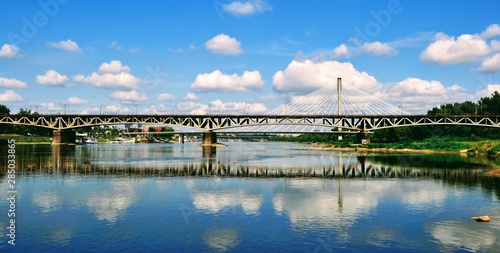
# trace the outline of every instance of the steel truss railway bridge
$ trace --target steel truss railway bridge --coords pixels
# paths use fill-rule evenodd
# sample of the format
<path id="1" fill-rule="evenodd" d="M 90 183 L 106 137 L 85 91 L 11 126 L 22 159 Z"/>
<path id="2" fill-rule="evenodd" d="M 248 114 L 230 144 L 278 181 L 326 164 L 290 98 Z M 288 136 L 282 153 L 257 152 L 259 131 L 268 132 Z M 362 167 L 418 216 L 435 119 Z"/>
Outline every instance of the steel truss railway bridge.
<path id="1" fill-rule="evenodd" d="M 319 133 L 357 133 L 364 139 L 369 140 L 368 134 L 376 130 L 386 128 L 431 125 L 446 125 L 492 127 L 500 129 L 500 115 L 412 115 L 401 108 L 387 103 L 354 87 L 346 86 L 343 90 L 341 81 L 339 77 L 336 89 L 329 87 L 322 88 L 266 114 L 256 115 L 215 114 L 203 115 L 165 114 L 143 115 L 113 115 L 107 114 L 91 115 L 63 114 L 17 115 L 0 115 L 0 124 L 23 125 L 53 129 L 53 144 L 61 144 L 74 143 L 75 137 L 72 129 L 84 127 L 107 125 L 125 125 L 140 124 L 163 125 L 193 129 L 198 132 L 203 132 L 203 145 L 210 146 L 216 144 L 216 132 L 302 133 L 312 132 Z"/>
<path id="2" fill-rule="evenodd" d="M 22 125 L 49 128 L 54 130 L 54 143 L 66 143 L 71 137 L 65 136 L 68 130 L 84 127 L 107 125 L 122 125 L 141 124 L 164 125 L 193 128 L 204 133 L 204 144 L 215 143 L 216 132 L 260 132 L 263 126 L 285 126 L 294 128 L 285 128 L 276 130 L 275 133 L 304 133 L 308 132 L 323 133 L 358 133 L 367 134 L 378 129 L 427 125 L 458 125 L 491 127 L 500 128 L 500 115 L 441 115 L 437 116 L 415 115 L 52 115 L 0 115 L 0 124 Z M 271 127 L 264 132 L 273 132 Z M 254 126 L 256 130 L 251 130 Z"/>

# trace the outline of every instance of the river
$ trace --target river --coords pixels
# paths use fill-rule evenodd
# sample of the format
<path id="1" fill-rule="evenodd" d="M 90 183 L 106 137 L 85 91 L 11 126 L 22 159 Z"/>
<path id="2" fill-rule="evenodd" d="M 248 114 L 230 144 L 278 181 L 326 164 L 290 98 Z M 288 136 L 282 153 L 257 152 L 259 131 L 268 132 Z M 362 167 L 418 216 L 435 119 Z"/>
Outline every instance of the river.
<path id="1" fill-rule="evenodd" d="M 500 178 L 488 177 L 483 174 L 495 167 L 493 162 L 483 158 L 446 154 L 392 154 L 298 150 L 308 145 L 285 143 L 229 142 L 228 146 L 204 151 L 194 143 L 176 144 L 107 144 L 61 147 L 46 145 L 15 145 L 15 172 L 8 173 L 9 149 L 5 145 L 0 148 L 0 252 L 440 252 L 497 252 L 500 247 Z M 493 221 L 486 223 L 474 222 L 470 216 L 489 215 Z M 15 193 L 11 191 L 9 177 L 15 173 Z M 13 218 L 16 230 L 9 229 Z M 13 198 L 15 210 L 11 211 Z"/>

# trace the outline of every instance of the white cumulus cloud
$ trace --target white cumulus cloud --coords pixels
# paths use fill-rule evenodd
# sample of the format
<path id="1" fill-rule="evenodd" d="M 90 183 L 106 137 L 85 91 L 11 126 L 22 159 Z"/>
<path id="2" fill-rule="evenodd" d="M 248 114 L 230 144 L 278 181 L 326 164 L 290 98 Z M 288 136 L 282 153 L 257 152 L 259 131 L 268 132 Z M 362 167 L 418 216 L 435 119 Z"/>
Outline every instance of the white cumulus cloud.
<path id="1" fill-rule="evenodd" d="M 264 83 L 261 75 L 259 71 L 245 71 L 240 77 L 236 74 L 229 75 L 227 74 L 223 74 L 220 70 L 216 70 L 211 73 L 198 74 L 194 82 L 191 86 L 192 89 L 198 92 L 207 92 L 211 91 L 216 92 L 248 92 L 252 90 L 257 90 L 261 89 Z"/>
<path id="2" fill-rule="evenodd" d="M 500 72 L 500 53 L 498 53 L 488 58 L 484 61 L 483 62 L 479 68 L 480 71 L 490 73 Z"/>
<path id="3" fill-rule="evenodd" d="M 68 98 L 67 102 L 70 104 L 88 104 L 89 102 L 89 101 L 76 97 L 72 97 Z"/>
<path id="4" fill-rule="evenodd" d="M 234 1 L 225 5 L 224 3 L 222 7 L 224 12 L 228 13 L 235 16 L 248 16 L 258 12 L 260 12 L 269 11 L 273 9 L 264 1 L 262 0 L 252 0 L 243 2 L 239 1 Z"/>
<path id="5" fill-rule="evenodd" d="M 395 55 L 398 53 L 397 50 L 390 46 L 389 44 L 376 41 L 376 42 L 369 43 L 365 42 L 360 48 L 362 52 L 374 55 Z"/>
<path id="6" fill-rule="evenodd" d="M 5 44 L 1 47 L 0 52 L 0 58 L 4 57 L 8 58 L 12 58 L 17 56 L 20 51 L 20 50 L 17 46 L 9 44 Z"/>
<path id="7" fill-rule="evenodd" d="M 108 63 L 104 62 L 98 69 L 99 73 L 93 72 L 90 76 L 78 75 L 72 78 L 77 82 L 86 83 L 94 86 L 103 88 L 120 89 L 134 89 L 138 87 L 142 80 L 136 77 L 129 73 L 130 69 L 128 66 L 123 66 L 120 61 L 115 60 Z"/>
<path id="8" fill-rule="evenodd" d="M 261 103 L 234 102 L 224 102 L 218 98 L 217 100 L 213 101 L 208 104 L 197 103 L 193 102 L 183 102 L 177 105 L 176 109 L 182 112 L 187 112 L 193 115 L 204 115 L 212 113 L 237 114 L 260 114 L 264 113 L 268 111 L 267 107 Z"/>
<path id="9" fill-rule="evenodd" d="M 486 30 L 481 33 L 481 37 L 485 39 L 491 38 L 500 35 L 500 25 L 496 24 L 491 24 Z"/>
<path id="10" fill-rule="evenodd" d="M 131 102 L 143 102 L 148 100 L 148 97 L 144 94 L 141 93 L 134 90 L 130 91 L 117 91 L 111 94 L 111 98 L 122 101 Z"/>
<path id="11" fill-rule="evenodd" d="M 395 105 L 401 105 L 403 110 L 409 111 L 415 113 L 424 113 L 431 108 L 445 103 L 460 102 L 472 99 L 472 94 L 468 93 L 464 88 L 457 85 L 453 85 L 449 87 L 445 87 L 441 82 L 434 80 L 430 81 L 417 78 L 406 78 L 405 80 L 395 83 L 386 84 L 380 92 L 375 93 L 375 96 L 385 101 Z"/>
<path id="12" fill-rule="evenodd" d="M 348 47 L 344 44 L 342 44 L 333 50 L 333 55 L 334 59 L 337 59 L 345 57 L 349 55 L 349 51 Z"/>
<path id="13" fill-rule="evenodd" d="M 182 102 L 177 105 L 177 109 L 182 112 L 190 111 L 195 110 L 203 106 L 208 107 L 208 105 L 202 105 L 201 103 L 189 102 Z"/>
<path id="14" fill-rule="evenodd" d="M 17 94 L 12 90 L 6 90 L 4 93 L 0 93 L 0 102 L 17 102 L 22 101 L 22 97 Z"/>
<path id="15" fill-rule="evenodd" d="M 187 93 L 186 97 L 183 99 L 188 100 L 198 100 L 199 98 L 196 94 L 192 93 Z"/>
<path id="16" fill-rule="evenodd" d="M 171 94 L 167 93 L 161 93 L 163 94 L 159 94 L 157 97 L 158 100 L 171 101 L 175 101 L 175 96 Z"/>
<path id="17" fill-rule="evenodd" d="M 490 97 L 495 91 L 500 92 L 500 84 L 488 84 L 486 88 L 475 93 L 476 98 L 478 99 L 482 97 Z"/>
<path id="18" fill-rule="evenodd" d="M 316 62 L 309 60 L 302 61 L 294 60 L 288 66 L 285 70 L 279 71 L 274 74 L 273 79 L 274 90 L 281 93 L 301 94 L 305 94 L 328 85 L 334 86 L 337 82 L 337 78 L 341 77 L 344 83 L 355 87 L 369 93 L 373 93 L 381 88 L 381 84 L 372 76 L 367 73 L 356 70 L 352 64 L 347 62 L 329 61 Z"/>
<path id="19" fill-rule="evenodd" d="M 232 38 L 225 34 L 220 34 L 205 42 L 205 47 L 209 50 L 215 53 L 230 55 L 238 55 L 243 53 L 243 50 L 241 48 L 241 42 L 234 38 Z"/>
<path id="20" fill-rule="evenodd" d="M 40 106 L 41 104 L 41 109 L 44 110 L 55 112 L 53 111 L 60 111 L 61 109 L 61 107 L 52 102 L 48 102 L 50 103 L 41 103 Z"/>
<path id="21" fill-rule="evenodd" d="M 50 47 L 61 49 L 74 52 L 79 50 L 79 47 L 77 43 L 69 39 L 65 41 L 53 42 L 47 42 L 47 45 Z"/>
<path id="22" fill-rule="evenodd" d="M 491 51 L 493 52 L 500 51 L 500 41 L 494 40 L 490 42 Z"/>
<path id="23" fill-rule="evenodd" d="M 108 73 L 117 74 L 123 72 L 130 72 L 130 68 L 127 66 L 121 65 L 123 64 L 119 61 L 117 60 L 113 60 L 109 63 L 105 63 L 107 62 L 102 63 L 98 70 L 101 73 Z"/>
<path id="24" fill-rule="evenodd" d="M 120 104 L 114 104 L 112 105 L 105 105 L 104 108 L 105 113 L 126 113 L 130 111 L 128 108 L 122 108 Z"/>
<path id="25" fill-rule="evenodd" d="M 267 110 L 266 106 L 261 103 L 257 103 L 235 102 L 223 102 L 222 100 L 218 99 L 216 100 L 211 102 L 209 106 L 211 107 L 212 111 L 216 111 L 220 113 L 230 113 L 247 114 L 245 113 L 257 114 L 266 112 Z"/>
<path id="26" fill-rule="evenodd" d="M 420 60 L 441 64 L 448 64 L 471 63 L 477 61 L 479 57 L 485 56 L 490 53 L 490 49 L 485 40 L 478 35 L 464 34 L 455 39 L 455 37 L 449 36 L 443 33 L 437 33 L 435 36 L 435 41 L 430 44 L 420 55 Z"/>
<path id="27" fill-rule="evenodd" d="M 68 81 L 69 79 L 67 76 L 59 74 L 57 71 L 53 70 L 49 70 L 43 75 L 37 75 L 36 78 L 36 83 L 40 84 L 41 85 L 53 85 L 55 86 L 62 85 Z"/>
<path id="28" fill-rule="evenodd" d="M 25 82 L 12 78 L 8 78 L 0 77 L 0 87 L 7 88 L 27 88 L 28 86 Z"/>

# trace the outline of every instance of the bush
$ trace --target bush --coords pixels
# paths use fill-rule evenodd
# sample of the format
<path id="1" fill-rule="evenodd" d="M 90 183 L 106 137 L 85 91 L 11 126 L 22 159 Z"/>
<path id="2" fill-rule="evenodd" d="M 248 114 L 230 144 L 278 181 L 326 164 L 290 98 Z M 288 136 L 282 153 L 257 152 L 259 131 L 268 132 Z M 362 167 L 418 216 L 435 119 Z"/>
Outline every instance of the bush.
<path id="1" fill-rule="evenodd" d="M 488 150 L 487 155 L 492 157 L 496 157 L 500 155 L 500 144 L 494 144 L 494 146 L 489 149 L 489 152 Z"/>

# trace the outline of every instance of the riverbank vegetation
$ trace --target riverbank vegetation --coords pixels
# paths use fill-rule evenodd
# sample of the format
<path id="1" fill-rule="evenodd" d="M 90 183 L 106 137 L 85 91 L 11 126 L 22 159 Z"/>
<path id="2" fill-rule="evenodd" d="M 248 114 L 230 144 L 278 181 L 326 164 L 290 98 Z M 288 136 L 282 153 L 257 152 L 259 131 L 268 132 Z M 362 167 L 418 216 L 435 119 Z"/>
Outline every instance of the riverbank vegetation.
<path id="1" fill-rule="evenodd" d="M 16 134 L 0 134 L 0 143 L 4 142 L 5 143 L 9 140 L 15 140 L 17 145 L 18 144 L 51 144 L 52 140 L 50 136 L 27 136 Z"/>
<path id="2" fill-rule="evenodd" d="M 271 139 L 271 141 L 279 141 L 305 143 L 316 144 L 320 145 L 324 148 L 364 148 L 380 150 L 422 150 L 454 152 L 458 152 L 481 155 L 492 157 L 500 158 L 500 139 L 493 140 L 478 138 L 462 138 L 454 136 L 436 136 L 424 139 L 417 140 L 407 139 L 403 141 L 394 141 L 374 142 L 363 144 L 359 144 L 354 139 L 355 135 L 344 135 L 342 141 L 337 141 L 337 134 L 303 134 L 297 137 L 286 137 L 282 136 Z"/>
<path id="3" fill-rule="evenodd" d="M 360 145 L 361 141 L 356 134 L 343 134 L 341 142 L 338 139 L 338 134 L 312 133 L 293 137 L 289 136 L 281 136 L 271 139 L 274 141 L 288 141 L 306 143 L 319 143 L 326 147 L 339 148 L 357 148 L 362 147 L 376 149 L 401 150 L 405 149 L 418 150 L 426 150 L 460 152 L 465 152 L 493 157 L 500 157 L 500 129 L 496 128 L 471 126 L 448 125 L 423 126 L 399 127 L 376 130 L 370 134 L 370 143 Z M 433 108 L 426 113 L 430 116 L 435 115 L 439 116 L 454 115 L 500 115 L 500 93 L 496 91 L 489 97 L 483 97 L 477 102 L 466 101 L 462 103 L 444 104 L 438 107 Z"/>

